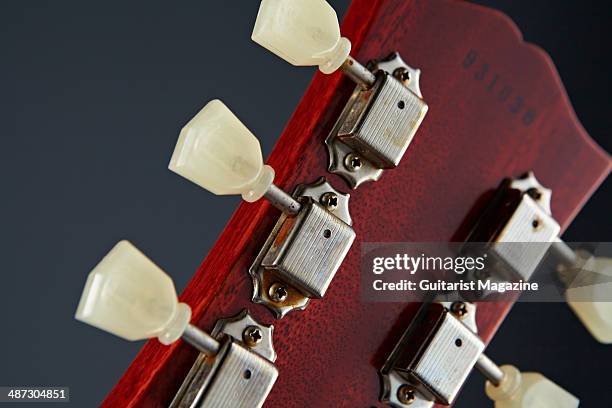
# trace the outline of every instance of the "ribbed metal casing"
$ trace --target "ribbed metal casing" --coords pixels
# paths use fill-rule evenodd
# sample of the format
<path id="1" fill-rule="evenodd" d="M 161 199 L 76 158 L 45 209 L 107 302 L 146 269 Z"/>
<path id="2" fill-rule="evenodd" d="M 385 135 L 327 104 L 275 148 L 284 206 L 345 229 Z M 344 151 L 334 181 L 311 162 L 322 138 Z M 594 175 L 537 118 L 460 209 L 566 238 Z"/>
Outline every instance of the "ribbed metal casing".
<path id="1" fill-rule="evenodd" d="M 388 374 L 395 372 L 406 382 L 412 385 L 430 400 L 446 405 L 452 404 L 456 398 L 467 377 L 472 370 L 476 361 L 484 349 L 484 345 L 478 336 L 440 304 L 434 303 L 420 311 L 400 340 L 386 364 L 384 370 Z"/>
<path id="2" fill-rule="evenodd" d="M 431 338 L 426 350 L 412 368 L 412 374 L 423 384 L 432 391 L 439 401 L 445 404 L 451 404 L 455 399 L 479 356 L 484 351 L 484 345 L 480 339 L 458 320 L 448 313 L 446 313 L 442 322 Z"/>
<path id="3" fill-rule="evenodd" d="M 212 379 L 204 391 L 202 399 L 198 406 L 202 408 L 250 408 L 262 406 L 278 376 L 278 372 L 275 366 L 268 360 L 232 341 L 227 348 L 221 362 L 216 370 Z"/>
<path id="4" fill-rule="evenodd" d="M 513 280 L 518 279 L 529 280 L 531 276 L 546 254 L 552 242 L 560 234 L 560 225 L 549 215 L 527 194 L 523 194 L 514 211 L 492 245 L 492 253 L 505 262 L 516 276 L 507 279 Z"/>
<path id="5" fill-rule="evenodd" d="M 355 233 L 350 226 L 317 203 L 310 200 L 303 203 L 303 208 L 297 216 L 286 218 L 275 239 L 262 261 L 262 266 L 273 271 L 278 274 L 285 280 L 310 296 L 319 298 L 323 297 L 333 278 L 349 249 L 355 237 Z"/>
<path id="6" fill-rule="evenodd" d="M 428 109 L 427 104 L 399 81 L 389 75 L 381 75 L 373 89 L 361 91 L 359 97 L 355 98 L 350 112 L 338 132 L 338 136 L 341 141 L 360 153 L 380 168 L 393 168 L 397 166 L 413 138 Z"/>

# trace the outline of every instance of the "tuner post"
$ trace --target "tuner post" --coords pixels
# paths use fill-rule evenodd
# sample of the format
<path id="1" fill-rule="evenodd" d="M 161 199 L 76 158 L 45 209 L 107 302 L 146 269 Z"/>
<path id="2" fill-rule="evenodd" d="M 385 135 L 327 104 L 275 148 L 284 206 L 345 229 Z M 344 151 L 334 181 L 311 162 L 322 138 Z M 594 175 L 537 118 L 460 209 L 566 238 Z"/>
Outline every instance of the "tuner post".
<path id="1" fill-rule="evenodd" d="M 476 359 L 475 368 L 486 378 L 485 391 L 488 397 L 495 402 L 495 408 L 529 408 L 535 405 L 547 408 L 576 408 L 579 402 L 577 398 L 539 373 L 529 372 L 523 373 L 517 368 L 511 365 L 499 366 L 483 353 Z"/>
<path id="2" fill-rule="evenodd" d="M 558 262 L 557 269 L 561 269 L 570 268 L 577 264 L 579 258 L 575 251 L 570 247 L 560 238 L 556 237 L 552 242 L 551 247 L 551 252 Z"/>
<path id="3" fill-rule="evenodd" d="M 270 184 L 270 185 L 264 194 L 264 198 L 266 198 L 273 206 L 277 208 L 284 213 L 288 215 L 295 215 L 301 210 L 301 205 L 298 201 L 281 189 L 274 184 Z"/>
<path id="4" fill-rule="evenodd" d="M 539 373 L 529 372 L 523 373 L 511 365 L 499 366 L 483 353 L 476 360 L 475 366 L 478 370 L 487 380 L 485 390 L 488 397 L 495 402 L 495 408 L 529 408 L 535 405 L 547 408 L 576 408 L 579 402 L 577 398 Z"/>
<path id="5" fill-rule="evenodd" d="M 484 354 L 481 354 L 476 361 L 475 366 L 482 375 L 491 383 L 496 386 L 500 385 L 504 378 L 504 373 L 500 367 L 492 361 L 489 357 Z"/>
<path id="6" fill-rule="evenodd" d="M 550 380 L 539 373 L 533 372 L 523 372 L 511 365 L 506 365 L 496 368 L 504 374 L 500 381 L 497 385 L 489 379 L 485 386 L 485 390 L 486 394 L 494 403 L 495 408 L 530 408 L 536 406 L 544 408 L 577 408 L 579 404 L 579 400 L 573 395 Z"/>
<path id="7" fill-rule="evenodd" d="M 185 329 L 182 335 L 182 339 L 197 349 L 201 352 L 209 356 L 216 355 L 219 351 L 220 347 L 220 343 L 215 339 L 207 333 L 201 330 L 192 324 L 188 324 Z"/>
<path id="8" fill-rule="evenodd" d="M 370 88 L 374 85 L 376 80 L 376 76 L 372 72 L 349 55 L 345 61 L 340 68 L 343 72 L 347 76 L 356 83 L 366 89 Z"/>

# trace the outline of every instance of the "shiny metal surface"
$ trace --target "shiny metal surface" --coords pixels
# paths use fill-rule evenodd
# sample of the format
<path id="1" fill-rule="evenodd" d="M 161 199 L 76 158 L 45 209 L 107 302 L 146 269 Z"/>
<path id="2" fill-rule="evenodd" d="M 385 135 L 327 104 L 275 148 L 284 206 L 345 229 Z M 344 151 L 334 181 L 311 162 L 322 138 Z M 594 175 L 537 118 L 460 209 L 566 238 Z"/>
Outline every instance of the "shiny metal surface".
<path id="1" fill-rule="evenodd" d="M 528 195 L 524 193 L 520 202 L 495 241 L 491 245 L 491 252 L 510 266 L 511 270 L 515 272 L 521 280 L 529 280 L 531 276 L 548 251 L 552 242 L 559 234 L 560 226 L 549 214 Z M 509 246 L 505 243 L 514 243 Z"/>
<path id="2" fill-rule="evenodd" d="M 229 344 L 220 364 L 197 405 L 194 406 L 205 408 L 254 408 L 262 406 L 278 376 L 278 372 L 275 366 L 269 361 L 265 359 L 232 341 Z"/>
<path id="3" fill-rule="evenodd" d="M 553 242 L 558 240 L 560 229 L 559 225 L 552 216 L 550 207 L 552 191 L 542 186 L 535 177 L 532 171 L 522 177 L 515 179 L 510 183 L 509 188 L 519 190 L 522 194 L 520 201 L 492 245 L 492 252 L 506 263 L 517 276 L 508 278 L 508 280 L 519 278 L 528 281 L 531 276 L 549 250 Z M 503 245 L 507 242 L 516 243 L 511 245 Z"/>
<path id="4" fill-rule="evenodd" d="M 214 355 L 218 352 L 220 347 L 220 343 L 214 338 L 207 333 L 194 326 L 190 324 L 186 328 L 182 335 L 182 339 L 193 346 L 201 352 L 208 355 Z"/>
<path id="5" fill-rule="evenodd" d="M 460 321 L 476 334 L 478 331 L 476 320 L 476 312 L 477 308 L 475 303 L 469 302 L 460 302 L 464 305 L 467 312 L 463 316 L 459 316 L 455 315 Z M 450 311 L 453 312 L 453 305 L 459 302 L 440 301 L 442 302 L 438 302 L 445 307 Z"/>
<path id="6" fill-rule="evenodd" d="M 349 196 L 335 189 L 322 177 L 314 183 L 297 186 L 293 194 L 301 202 L 301 211 L 295 216 L 290 217 L 285 214 L 281 216 L 249 270 L 253 280 L 253 301 L 266 305 L 279 319 L 291 311 L 304 309 L 311 298 L 320 298 L 324 296 L 331 282 L 353 242 L 355 234 L 350 225 L 352 223 L 348 207 Z M 271 288 L 282 288 L 282 296 L 278 296 Z"/>
<path id="7" fill-rule="evenodd" d="M 577 253 L 571 248 L 562 240 L 560 238 L 556 238 L 552 243 L 551 247 L 551 251 L 560 264 L 567 268 L 570 268 L 577 264 L 579 257 Z"/>
<path id="8" fill-rule="evenodd" d="M 393 168 L 398 165 L 428 110 L 427 104 L 423 101 L 418 83 L 420 72 L 404 64 L 397 52 L 387 60 L 370 64 L 376 76 L 376 82 L 368 88 L 357 86 L 325 141 L 330 157 L 328 170 L 342 176 L 354 188 L 367 181 L 376 181 L 382 173 L 383 169 Z M 354 167 L 352 158 L 357 158 L 359 164 Z M 394 77 L 394 71 L 402 72 Z"/>
<path id="9" fill-rule="evenodd" d="M 503 381 L 504 374 L 500 367 L 496 364 L 484 354 L 481 354 L 477 360 L 475 366 L 482 375 L 490 382 L 497 387 Z"/>
<path id="10" fill-rule="evenodd" d="M 301 207 L 300 203 L 291 196 L 275 185 L 271 184 L 267 191 L 265 192 L 264 197 L 274 206 L 283 212 L 289 215 L 294 215 L 298 213 Z"/>
<path id="11" fill-rule="evenodd" d="M 243 310 L 238 316 L 218 320 L 211 334 L 221 343 L 217 354 L 211 356 L 203 353 L 199 355 L 176 395 L 170 406 L 172 408 L 199 408 L 236 407 L 249 408 L 262 406 L 279 373 L 273 364 L 277 357 L 272 344 L 273 326 L 262 325 L 253 319 L 247 311 Z M 246 328 L 257 328 L 262 338 L 250 346 L 241 339 Z"/>
<path id="12" fill-rule="evenodd" d="M 551 204 L 552 190 L 544 187 L 537 179 L 533 171 L 530 171 L 521 177 L 512 180 L 510 187 L 518 190 L 531 196 L 534 200 L 548 215 L 552 215 L 551 208 Z"/>
<path id="13" fill-rule="evenodd" d="M 394 168 L 398 165 L 422 121 L 427 111 L 427 106 L 424 101 L 409 90 L 399 81 L 390 75 L 379 75 L 376 83 L 370 91 L 361 91 L 359 97 L 354 99 L 349 113 L 340 127 L 336 135 L 340 140 L 378 167 L 384 169 Z"/>
<path id="14" fill-rule="evenodd" d="M 417 96 L 422 99 L 423 97 L 420 87 L 420 82 L 421 70 L 410 66 L 402 59 L 399 53 L 395 52 L 383 60 L 373 62 L 372 67 L 373 72 L 383 71 L 395 77 Z"/>
<path id="15" fill-rule="evenodd" d="M 349 206 L 350 194 L 346 193 L 342 193 L 334 188 L 323 176 L 313 183 L 303 184 L 297 186 L 293 194 L 298 197 L 310 197 L 314 202 L 318 202 L 325 206 L 326 198 L 330 194 L 334 196 L 336 202 L 334 208 L 330 209 L 327 205 L 326 207 L 331 213 L 349 225 L 352 225 L 352 221 L 349 210 Z"/>
<path id="16" fill-rule="evenodd" d="M 448 405 L 454 401 L 465 380 L 471 371 L 477 359 L 484 350 L 484 344 L 477 336 L 457 319 L 446 313 L 441 324 L 434 333 L 418 361 L 414 362 L 413 366 L 408 368 L 413 376 L 430 389 L 437 401 Z"/>
<path id="17" fill-rule="evenodd" d="M 218 320 L 215 325 L 212 332 L 213 336 L 219 337 L 225 334 L 230 336 L 237 341 L 241 341 L 245 330 L 250 327 L 257 327 L 262 336 L 260 341 L 253 345 L 247 347 L 252 351 L 272 362 L 276 361 L 277 355 L 273 346 L 273 336 L 274 326 L 261 324 L 254 319 L 245 308 L 242 312 L 235 316 Z"/>
<path id="18" fill-rule="evenodd" d="M 284 281 L 298 288 L 310 297 L 320 298 L 324 296 L 327 289 L 350 247 L 355 237 L 355 233 L 349 225 L 332 214 L 319 204 L 313 201 L 308 201 L 303 204 L 303 210 L 295 217 L 286 219 L 278 234 L 261 263 L 264 268 L 272 270 Z"/>
<path id="19" fill-rule="evenodd" d="M 375 75 L 371 71 L 361 64 L 349 56 L 340 68 L 343 72 L 346 75 L 357 84 L 366 89 L 372 86 L 376 79 Z"/>
<path id="20" fill-rule="evenodd" d="M 394 407 L 402 407 L 406 406 L 398 397 L 399 386 L 409 385 L 416 390 L 416 400 L 409 406 L 430 407 L 436 403 L 450 405 L 456 398 L 466 379 L 484 350 L 484 344 L 473 330 L 452 314 L 442 303 L 424 304 L 417 316 L 410 324 L 380 372 L 383 380 L 383 390 L 381 400 Z M 471 309 L 473 315 L 476 309 Z"/>

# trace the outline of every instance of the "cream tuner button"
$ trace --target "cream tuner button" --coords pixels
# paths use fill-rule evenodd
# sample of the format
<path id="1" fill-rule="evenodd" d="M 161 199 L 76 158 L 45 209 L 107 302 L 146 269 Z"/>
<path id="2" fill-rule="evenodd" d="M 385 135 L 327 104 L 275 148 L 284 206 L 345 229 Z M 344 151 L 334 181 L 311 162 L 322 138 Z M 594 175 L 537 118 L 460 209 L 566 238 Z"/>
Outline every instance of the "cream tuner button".
<path id="1" fill-rule="evenodd" d="M 328 74 L 337 70 L 346 60 L 350 52 L 351 44 L 349 40 L 340 36 L 340 29 L 336 13 L 332 7 L 324 0 L 262 0 L 252 35 L 253 40 L 268 50 L 296 66 L 318 66 L 322 72 Z"/>

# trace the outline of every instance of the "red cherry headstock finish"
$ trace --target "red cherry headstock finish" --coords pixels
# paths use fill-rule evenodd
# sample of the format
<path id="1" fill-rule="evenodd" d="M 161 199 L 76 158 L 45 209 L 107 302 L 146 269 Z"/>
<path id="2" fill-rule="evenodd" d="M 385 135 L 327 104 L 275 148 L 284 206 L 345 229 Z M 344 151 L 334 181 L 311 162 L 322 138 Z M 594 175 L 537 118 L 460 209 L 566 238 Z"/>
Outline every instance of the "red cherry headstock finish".
<path id="1" fill-rule="evenodd" d="M 524 42 L 516 26 L 501 13 L 465 2 L 446 0 L 354 0 L 342 25 L 342 35 L 352 40 L 352 57 L 363 62 L 384 57 L 397 50 L 408 63 L 422 70 L 420 86 L 430 109 L 398 168 L 384 172 L 379 181 L 351 190 L 343 179 L 327 171 L 328 156 L 324 142 L 354 87 L 340 72 L 332 75 L 317 73 L 267 162 L 276 169 L 276 184 L 288 191 L 298 184 L 325 176 L 335 188 L 351 194 L 350 210 L 357 238 L 323 299 L 311 301 L 307 309 L 278 320 L 263 306 L 251 303 L 252 283 L 248 271 L 280 213 L 263 200 L 253 204 L 242 203 L 180 298 L 194 309 L 192 323 L 209 330 L 218 318 L 234 315 L 245 307 L 262 323 L 273 324 L 279 377 L 265 404 L 270 407 L 332 407 L 379 406 L 380 381 L 378 372 L 420 305 L 416 304 L 362 302 L 360 292 L 360 246 L 361 242 L 461 241 L 477 217 L 478 199 L 505 178 L 534 170 L 539 180 L 553 191 L 552 212 L 563 230 L 611 169 L 610 158 L 589 137 L 576 118 L 552 61 L 540 48 Z M 146 345 L 102 405 L 112 407 L 142 407 L 169 406 L 198 353 L 181 341 L 167 348 L 154 339 Z M 512 305 L 508 303 L 481 303 L 477 317 L 480 336 L 488 343 Z"/>

